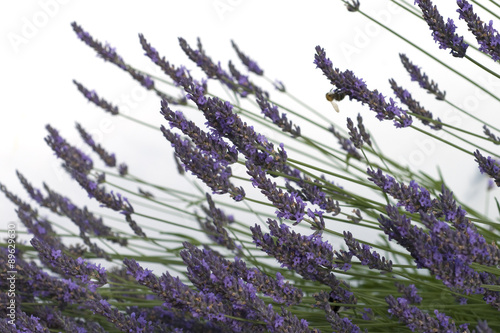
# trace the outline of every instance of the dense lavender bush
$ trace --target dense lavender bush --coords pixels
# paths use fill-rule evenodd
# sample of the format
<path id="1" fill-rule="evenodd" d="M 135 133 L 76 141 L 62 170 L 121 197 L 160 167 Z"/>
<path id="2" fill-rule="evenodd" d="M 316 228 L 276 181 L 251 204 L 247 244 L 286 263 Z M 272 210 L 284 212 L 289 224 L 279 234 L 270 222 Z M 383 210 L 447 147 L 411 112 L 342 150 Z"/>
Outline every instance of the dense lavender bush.
<path id="1" fill-rule="evenodd" d="M 158 95 L 158 122 L 152 125 L 123 113 L 102 94 L 76 79 L 73 83 L 83 98 L 104 111 L 153 130 L 176 161 L 178 170 L 164 170 L 169 181 L 164 184 L 148 181 L 148 175 L 138 175 L 90 134 L 80 122 L 75 126 L 88 150 L 64 138 L 68 130 L 46 125 L 46 141 L 67 173 L 101 208 L 95 209 L 82 205 L 44 183 L 41 190 L 17 170 L 17 175 L 30 199 L 16 195 L 0 182 L 0 190 L 16 207 L 18 221 L 8 223 L 0 249 L 1 331 L 6 332 L 492 332 L 500 331 L 500 260 L 498 220 L 456 197 L 444 178 L 409 168 L 385 153 L 363 120 L 372 117 L 392 124 L 394 139 L 410 131 L 438 140 L 477 164 L 478 171 L 490 178 L 490 187 L 500 186 L 500 154 L 496 153 L 500 132 L 495 124 L 455 107 L 485 130 L 483 134 L 450 124 L 436 112 L 429 111 L 416 99 L 420 88 L 436 97 L 436 103 L 454 104 L 438 86 L 439 77 L 432 77 L 411 60 L 411 52 L 422 52 L 454 74 L 464 77 L 460 69 L 448 66 L 449 58 L 469 63 L 498 80 L 496 68 L 500 55 L 500 38 L 494 22 L 484 23 L 474 10 L 487 8 L 478 1 L 456 1 L 457 20 L 463 21 L 471 32 L 459 31 L 453 19 L 441 16 L 438 5 L 428 1 L 393 1 L 411 15 L 415 15 L 428 25 L 437 48 L 426 51 L 363 12 L 359 1 L 344 1 L 349 15 L 362 15 L 415 47 L 400 55 L 401 65 L 416 84 L 408 90 L 389 77 L 393 98 L 368 85 L 355 70 L 339 69 L 321 44 L 311 51 L 311 61 L 330 86 L 324 100 L 348 115 L 346 127 L 333 123 L 287 91 L 286 84 L 268 79 L 251 52 L 230 41 L 236 59 L 223 66 L 206 52 L 200 39 L 195 43 L 179 37 L 179 46 L 191 62 L 174 64 L 141 33 L 138 42 L 146 57 L 165 75 L 161 77 L 133 66 L 113 47 L 74 21 L 71 27 L 77 37 L 105 61 L 118 67 L 144 88 Z M 322 123 L 275 100 L 275 95 L 297 102 L 322 119 Z M 175 187 L 171 179 L 184 176 L 193 187 Z M 499 102 L 500 98 L 471 79 L 464 79 Z M 349 114 L 349 105 L 364 104 L 364 114 Z M 28 232 L 30 243 L 21 242 L 22 232 Z M 328 143 L 318 139 L 320 133 L 331 138 Z M 454 140 L 442 139 L 441 132 Z"/>

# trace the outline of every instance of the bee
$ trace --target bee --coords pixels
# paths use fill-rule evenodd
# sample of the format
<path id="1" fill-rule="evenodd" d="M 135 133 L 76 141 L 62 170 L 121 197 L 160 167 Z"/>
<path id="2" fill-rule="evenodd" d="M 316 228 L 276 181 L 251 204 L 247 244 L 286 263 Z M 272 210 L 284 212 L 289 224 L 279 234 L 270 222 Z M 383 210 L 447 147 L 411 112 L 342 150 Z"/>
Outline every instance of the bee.
<path id="1" fill-rule="evenodd" d="M 337 303 L 334 299 L 332 295 L 332 293 L 331 292 L 328 300 L 331 304 L 330 306 L 332 311 L 336 313 L 338 313 L 341 308 L 342 307 L 334 304 Z"/>
<path id="2" fill-rule="evenodd" d="M 340 111 L 338 106 L 336 102 L 334 101 L 339 101 L 343 100 L 346 95 L 346 93 L 339 90 L 335 90 L 332 88 L 333 89 L 329 91 L 331 92 L 326 93 L 326 98 L 329 102 L 330 101 L 336 112 L 338 112 Z"/>

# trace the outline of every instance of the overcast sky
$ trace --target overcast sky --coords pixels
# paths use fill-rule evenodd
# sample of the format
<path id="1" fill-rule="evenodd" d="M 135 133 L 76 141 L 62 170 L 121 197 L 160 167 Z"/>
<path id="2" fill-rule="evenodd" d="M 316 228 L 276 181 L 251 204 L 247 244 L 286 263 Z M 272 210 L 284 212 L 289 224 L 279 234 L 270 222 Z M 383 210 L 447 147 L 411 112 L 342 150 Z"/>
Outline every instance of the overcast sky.
<path id="1" fill-rule="evenodd" d="M 129 163 L 134 173 L 164 174 L 164 180 L 170 182 L 171 150 L 158 133 L 138 130 L 124 119 L 111 118 L 85 101 L 71 82 L 76 79 L 129 111 L 131 115 L 158 126 L 165 123 L 159 114 L 159 100 L 151 93 L 144 90 L 116 67 L 97 58 L 94 52 L 77 39 L 69 24 L 75 21 L 100 41 L 111 43 L 126 61 L 144 70 L 155 71 L 139 45 L 137 34 L 142 32 L 159 52 L 174 64 L 195 68 L 179 47 L 177 37 L 183 37 L 194 46 L 199 36 L 208 54 L 225 65 L 230 58 L 240 67 L 230 43 L 232 38 L 243 51 L 256 60 L 269 78 L 282 80 L 290 92 L 344 127 L 346 115 L 353 117 L 362 111 L 368 128 L 376 134 L 376 138 L 394 158 L 413 167 L 435 172 L 437 163 L 441 164 L 447 179 L 461 198 L 482 206 L 486 179 L 480 176 L 472 159 L 463 161 L 437 143 L 411 131 L 404 132 L 375 119 L 368 109 L 348 101 L 340 103 L 341 113 L 336 114 L 323 97 L 331 87 L 313 63 L 315 45 L 322 45 L 337 68 L 352 70 L 367 81 L 368 87 L 390 95 L 389 78 L 394 77 L 399 83 L 410 88 L 435 115 L 472 131 L 481 132 L 481 126 L 455 114 L 451 108 L 432 99 L 412 83 L 400 63 L 398 53 L 403 52 L 428 73 L 457 105 L 469 107 L 470 112 L 498 122 L 498 105 L 454 75 L 446 71 L 417 50 L 398 40 L 357 13 L 349 13 L 340 0 L 304 1 L 197 0 L 193 1 L 74 1 L 41 0 L 37 1 L 10 1 L 0 3 L 1 46 L 0 51 L 1 58 L 0 182 L 23 198 L 28 198 L 14 175 L 17 168 L 38 188 L 44 180 L 52 187 L 69 196 L 80 197 L 82 191 L 64 175 L 50 149 L 43 140 L 46 135 L 45 125 L 50 123 L 69 140 L 79 141 L 74 125 L 76 120 L 94 133 L 109 150 L 116 152 L 119 161 Z M 362 1 L 362 9 L 418 44 L 443 58 L 452 66 L 468 71 L 469 65 L 450 56 L 433 44 L 427 25 L 386 1 Z M 2 195 L 0 199 L 0 216 L 3 221 L 17 220 L 13 207 Z M 477 74 L 478 81 L 487 83 L 497 94 L 500 88 L 497 81 L 482 72 Z M 451 6 L 446 13 L 458 19 Z"/>

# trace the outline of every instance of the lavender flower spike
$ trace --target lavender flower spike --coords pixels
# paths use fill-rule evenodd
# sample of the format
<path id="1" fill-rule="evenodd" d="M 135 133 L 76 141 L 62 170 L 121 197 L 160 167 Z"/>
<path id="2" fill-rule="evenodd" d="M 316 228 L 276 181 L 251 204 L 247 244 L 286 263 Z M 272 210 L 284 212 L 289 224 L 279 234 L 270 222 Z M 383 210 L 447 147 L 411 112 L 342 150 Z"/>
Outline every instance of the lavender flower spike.
<path id="1" fill-rule="evenodd" d="M 193 122 L 186 119 L 181 111 L 177 111 L 175 112 L 169 108 L 167 101 L 162 100 L 161 105 L 161 112 L 160 112 L 169 123 L 171 127 L 175 127 L 181 130 L 185 135 L 189 136 L 198 149 L 209 154 L 213 158 L 217 160 L 224 165 L 236 163 L 238 158 L 238 153 L 235 147 L 228 144 L 220 137 L 214 134 L 209 134 L 202 130 Z"/>
<path id="2" fill-rule="evenodd" d="M 385 298 L 389 306 L 388 312 L 397 318 L 407 326 L 411 331 L 426 332 L 468 332 L 467 324 L 461 325 L 458 329 L 453 320 L 448 316 L 435 310 L 434 309 L 435 318 L 415 306 L 410 306 L 408 301 L 404 298 L 399 298 L 396 300 L 393 296 L 389 296 Z"/>
<path id="3" fill-rule="evenodd" d="M 240 51 L 238 47 L 234 41 L 231 41 L 233 47 L 242 63 L 247 67 L 249 71 L 253 72 L 258 75 L 263 75 L 263 70 L 259 67 L 257 63 Z"/>
<path id="4" fill-rule="evenodd" d="M 76 123 L 76 127 L 82 138 L 92 149 L 93 151 L 99 155 L 99 156 L 104 162 L 108 167 L 112 167 L 116 166 L 116 161 L 115 154 L 110 154 L 99 144 L 95 142 L 90 134 L 78 123 Z"/>
<path id="5" fill-rule="evenodd" d="M 206 192 L 206 198 L 209 205 L 209 209 L 202 205 L 202 208 L 206 215 L 205 219 L 197 216 L 197 219 L 202 229 L 207 235 L 211 239 L 216 243 L 234 252 L 238 255 L 242 255 L 242 249 L 241 245 L 237 244 L 234 239 L 230 237 L 226 228 L 231 223 L 235 221 L 232 215 L 227 216 L 222 210 L 216 207 L 210 195 Z"/>
<path id="6" fill-rule="evenodd" d="M 448 22 L 445 23 L 436 6 L 433 6 L 432 1 L 428 0 L 415 0 L 415 4 L 419 6 L 422 11 L 424 20 L 427 22 L 431 31 L 435 41 L 440 44 L 439 49 L 451 49 L 451 54 L 455 57 L 463 58 L 469 45 L 463 41 L 463 37 L 458 36 L 455 32 L 456 27 L 452 19 L 448 18 Z"/>
<path id="7" fill-rule="evenodd" d="M 67 169 L 74 170 L 78 172 L 86 175 L 92 170 L 93 166 L 93 162 L 90 157 L 85 154 L 78 149 L 74 147 L 67 143 L 65 139 L 60 136 L 58 131 L 50 126 L 51 125 L 46 125 L 46 129 L 48 130 L 49 134 L 45 139 L 46 142 L 56 154 L 58 158 L 61 158 L 64 162 L 63 166 Z"/>
<path id="8" fill-rule="evenodd" d="M 263 114 L 267 117 L 271 119 L 274 124 L 281 128 L 283 132 L 287 132 L 291 134 L 295 138 L 301 136 L 300 127 L 293 124 L 292 121 L 288 120 L 285 113 L 280 113 L 277 106 L 270 104 L 267 97 L 260 91 L 256 91 L 256 99 Z"/>
<path id="9" fill-rule="evenodd" d="M 316 303 L 314 306 L 315 307 L 324 309 L 326 314 L 326 320 L 330 323 L 331 327 L 335 332 L 344 333 L 362 333 L 359 327 L 351 322 L 348 317 L 342 318 L 333 310 L 331 305 L 329 301 L 329 295 L 326 291 L 322 291 L 314 296 Z"/>
<path id="10" fill-rule="evenodd" d="M 249 228 L 252 232 L 254 243 L 269 255 L 275 258 L 280 262 L 282 266 L 296 272 L 306 279 L 319 282 L 331 288 L 334 296 L 334 301 L 347 304 L 356 304 L 356 299 L 353 293 L 349 291 L 349 287 L 347 283 L 339 279 L 331 272 L 337 266 L 333 263 L 334 257 L 334 253 L 332 245 L 328 241 L 324 241 L 320 235 L 316 234 L 305 236 L 290 230 L 290 227 L 285 224 L 278 225 L 277 221 L 269 219 L 267 222 L 270 230 L 270 234 L 264 234 L 258 224 Z"/>
<path id="11" fill-rule="evenodd" d="M 351 3 L 347 1 L 345 4 L 346 7 L 349 12 L 355 12 L 359 10 L 360 4 L 359 0 L 351 0 L 352 3 Z"/>
<path id="12" fill-rule="evenodd" d="M 498 137 L 490 131 L 490 130 L 485 124 L 483 127 L 484 133 L 494 144 L 499 145 L 500 145 L 500 137 Z"/>
<path id="13" fill-rule="evenodd" d="M 96 288 L 103 286 L 107 283 L 107 277 L 105 268 L 85 261 L 80 257 L 76 260 L 66 254 L 59 249 L 57 250 L 51 247 L 42 240 L 35 237 L 31 241 L 31 243 L 35 249 L 39 252 L 39 256 L 43 258 L 42 262 L 47 262 L 59 272 L 67 276 L 73 276 L 80 280 L 83 284 L 87 285 L 92 292 L 96 292 Z M 92 279 L 98 280 L 93 282 Z"/>
<path id="14" fill-rule="evenodd" d="M 100 107 L 107 112 L 111 113 L 113 115 L 118 115 L 119 111 L 118 107 L 113 105 L 109 103 L 105 100 L 99 97 L 95 91 L 94 90 L 90 91 L 84 86 L 80 83 L 73 79 L 73 83 L 77 86 L 78 89 L 87 99 L 95 104 Z"/>
<path id="15" fill-rule="evenodd" d="M 497 186 L 500 187 L 500 163 L 489 156 L 487 158 L 480 154 L 479 150 L 474 151 L 474 155 L 476 158 L 475 160 L 478 164 L 479 169 L 482 174 L 486 173 L 488 175 L 492 178 L 493 178 Z"/>
<path id="16" fill-rule="evenodd" d="M 371 252 L 370 249 L 371 247 L 365 244 L 361 245 L 358 241 L 354 239 L 352 233 L 344 231 L 344 238 L 345 242 L 349 249 L 350 253 L 360 259 L 362 265 L 368 265 L 370 269 L 376 269 L 387 272 L 392 272 L 392 260 L 386 260 L 385 257 L 380 258 L 380 255 L 375 251 Z"/>
<path id="17" fill-rule="evenodd" d="M 86 44 L 90 47 L 94 49 L 101 58 L 114 64 L 127 72 L 144 87 L 149 90 L 154 89 L 154 81 L 148 76 L 142 74 L 124 62 L 123 58 L 119 55 L 113 47 L 108 44 L 107 43 L 104 47 L 100 41 L 94 39 L 89 33 L 82 29 L 76 22 L 72 22 L 71 24 L 75 32 L 80 39 Z"/>
<path id="18" fill-rule="evenodd" d="M 295 221 L 294 225 L 295 225 L 301 222 L 306 214 L 305 209 L 306 205 L 296 192 L 291 193 L 285 192 L 278 188 L 276 184 L 266 177 L 266 174 L 262 168 L 255 165 L 249 159 L 246 163 L 247 168 L 247 172 L 251 177 L 253 186 L 258 187 L 261 191 L 277 209 L 276 214 L 278 218 L 284 218 Z"/>
<path id="19" fill-rule="evenodd" d="M 429 93 L 434 94 L 438 100 L 444 100 L 446 95 L 446 91 L 440 91 L 437 84 L 431 79 L 429 83 L 429 79 L 427 75 L 421 71 L 420 67 L 417 66 L 412 63 L 405 54 L 401 53 L 399 55 L 402 63 L 405 68 L 410 75 L 412 81 L 417 81 L 421 88 L 425 89 Z"/>
<path id="20" fill-rule="evenodd" d="M 376 90 L 372 91 L 368 89 L 366 84 L 363 80 L 356 77 L 352 71 L 348 70 L 342 72 L 337 68 L 333 69 L 331 60 L 327 58 L 324 49 L 316 45 L 316 53 L 314 62 L 318 68 L 322 70 L 324 75 L 329 79 L 332 85 L 336 86 L 337 91 L 349 96 L 350 100 L 357 100 L 363 104 L 367 104 L 371 110 L 377 113 L 376 118 L 380 120 L 394 120 L 394 125 L 398 128 L 407 127 L 412 124 L 412 120 L 411 116 L 407 115 L 406 111 L 397 106 L 391 97 L 387 103 L 384 96 Z"/>
<path id="21" fill-rule="evenodd" d="M 348 158 L 352 157 L 358 160 L 362 160 L 363 158 L 359 152 L 357 150 L 353 144 L 352 141 L 344 137 L 343 137 L 341 133 L 337 131 L 333 125 L 332 124 L 328 130 L 338 139 L 338 142 L 341 146 L 343 150 L 347 152 L 347 154 Z"/>
<path id="22" fill-rule="evenodd" d="M 173 133 L 162 125 L 161 130 L 164 136 L 171 144 L 174 147 L 176 155 L 181 160 L 186 171 L 190 171 L 212 189 L 213 193 L 222 194 L 229 193 L 235 201 L 240 201 L 245 197 L 245 192 L 242 187 L 236 187 L 231 183 L 229 179 L 232 175 L 232 171 L 225 160 L 218 160 L 207 154 L 195 147 L 189 139 L 183 140 L 179 135 Z"/>
<path id="23" fill-rule="evenodd" d="M 460 18 L 467 22 L 468 28 L 475 36 L 480 46 L 479 50 L 491 56 L 494 61 L 500 60 L 500 36 L 497 30 L 493 28 L 493 21 L 490 20 L 489 25 L 485 24 L 473 10 L 473 6 L 466 0 L 457 0 L 457 4 L 459 8 L 456 12 L 460 13 Z"/>
<path id="24" fill-rule="evenodd" d="M 417 115 L 430 119 L 420 119 L 423 124 L 426 125 L 435 130 L 439 130 L 442 128 L 442 124 L 439 118 L 436 120 L 433 119 L 432 113 L 423 108 L 418 101 L 414 100 L 409 92 L 398 85 L 394 79 L 390 79 L 389 82 L 394 93 L 403 104 L 407 105 L 408 109 Z"/>

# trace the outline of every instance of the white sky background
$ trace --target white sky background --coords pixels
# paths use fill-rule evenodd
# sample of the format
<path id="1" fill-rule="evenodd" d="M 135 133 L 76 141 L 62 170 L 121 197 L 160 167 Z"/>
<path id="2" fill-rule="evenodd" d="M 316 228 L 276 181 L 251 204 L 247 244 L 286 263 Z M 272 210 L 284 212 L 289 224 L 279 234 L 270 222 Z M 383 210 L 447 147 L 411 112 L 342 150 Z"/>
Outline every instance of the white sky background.
<path id="1" fill-rule="evenodd" d="M 463 154 L 457 154 L 412 130 L 396 129 L 391 122 L 379 122 L 368 109 L 346 99 L 339 104 L 342 113 L 336 114 L 323 96 L 332 87 L 313 63 L 316 44 L 323 46 L 336 67 L 353 70 L 357 76 L 365 79 L 370 89 L 377 89 L 392 96 L 388 79 L 393 77 L 437 117 L 477 133 L 482 133 L 481 125 L 454 114 L 450 107 L 436 101 L 411 82 L 399 60 L 398 52 L 404 52 L 447 92 L 447 97 L 477 115 L 498 123 L 498 106 L 463 80 L 445 70 L 424 55 L 373 25 L 359 14 L 348 12 L 340 0 L 314 1 L 260 1 L 240 0 L 200 1 L 46 1 L 10 1 L 0 3 L 1 46 L 0 51 L 1 96 L 0 147 L 0 182 L 24 199 L 30 201 L 18 181 L 14 170 L 19 169 L 36 187 L 41 188 L 43 180 L 56 190 L 75 199 L 87 197 L 77 184 L 69 179 L 59 167 L 59 163 L 43 139 L 46 135 L 45 125 L 50 123 L 70 142 L 81 143 L 74 125 L 76 120 L 95 135 L 95 139 L 117 155 L 118 162 L 126 162 L 134 174 L 145 175 L 170 185 L 175 184 L 177 175 L 172 164 L 172 150 L 159 132 L 143 131 L 121 118 L 112 118 L 86 101 L 71 82 L 74 78 L 122 108 L 130 107 L 130 115 L 157 125 L 167 125 L 159 113 L 159 101 L 152 92 L 145 93 L 137 83 L 115 66 L 96 57 L 95 52 L 81 42 L 73 32 L 70 23 L 75 20 L 96 39 L 109 42 L 127 62 L 141 69 L 153 70 L 149 60 L 144 56 L 137 35 L 142 32 L 158 51 L 174 64 L 195 68 L 179 47 L 176 37 L 184 37 L 192 47 L 196 47 L 196 37 L 200 37 L 207 54 L 227 67 L 227 60 L 232 59 L 238 68 L 243 69 L 231 46 L 230 39 L 235 40 L 241 50 L 257 61 L 269 78 L 282 80 L 289 92 L 331 118 L 333 122 L 344 128 L 346 116 L 353 118 L 361 111 L 366 125 L 384 150 L 395 159 L 435 174 L 436 164 L 440 164 L 446 179 L 459 197 L 482 210 L 484 206 L 486 179 L 480 175 L 472 157 L 465 159 Z M 388 1 L 361 0 L 361 10 L 380 18 L 391 27 L 456 67 L 468 71 L 467 61 L 454 59 L 447 51 L 438 50 L 425 23 L 399 10 Z M 0 217 L 3 222 L 17 221 L 14 206 L 0 194 Z M 472 74 L 481 82 L 490 82 L 490 90 L 498 94 L 499 83 L 478 69 Z M 451 6 L 445 13 L 457 21 L 458 15 Z M 462 27 L 461 33 L 470 41 L 472 36 Z M 337 144 L 335 138 L 325 137 L 333 145 Z"/>

